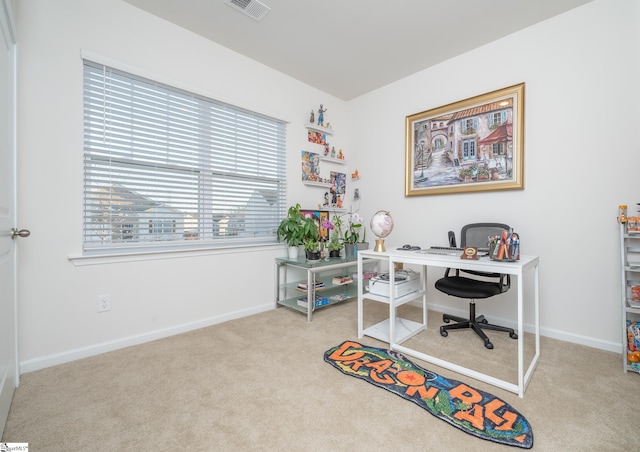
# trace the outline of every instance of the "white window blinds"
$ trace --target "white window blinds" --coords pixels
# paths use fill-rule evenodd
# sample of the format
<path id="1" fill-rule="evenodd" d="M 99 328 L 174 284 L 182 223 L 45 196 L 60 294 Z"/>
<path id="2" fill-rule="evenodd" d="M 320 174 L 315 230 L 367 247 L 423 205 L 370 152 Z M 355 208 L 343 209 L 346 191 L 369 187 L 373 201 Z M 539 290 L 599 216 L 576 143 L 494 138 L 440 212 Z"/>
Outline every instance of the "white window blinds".
<path id="1" fill-rule="evenodd" d="M 285 165 L 286 123 L 282 121 L 84 60 L 84 213 L 83 242 L 85 252 L 139 248 L 221 246 L 273 243 L 277 226 L 285 211 L 286 194 Z"/>

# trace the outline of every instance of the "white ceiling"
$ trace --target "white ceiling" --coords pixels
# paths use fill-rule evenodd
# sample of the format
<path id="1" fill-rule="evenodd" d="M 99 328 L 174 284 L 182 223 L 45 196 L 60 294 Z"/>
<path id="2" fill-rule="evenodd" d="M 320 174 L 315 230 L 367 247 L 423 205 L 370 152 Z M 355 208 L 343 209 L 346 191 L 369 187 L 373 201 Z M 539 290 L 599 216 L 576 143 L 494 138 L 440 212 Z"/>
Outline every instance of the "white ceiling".
<path id="1" fill-rule="evenodd" d="M 259 0 L 272 10 L 259 22 L 229 6 L 222 0 L 123 0 L 131 4 L 343 100 L 351 99 L 473 49 L 589 2 L 593 0 L 285 0 Z"/>

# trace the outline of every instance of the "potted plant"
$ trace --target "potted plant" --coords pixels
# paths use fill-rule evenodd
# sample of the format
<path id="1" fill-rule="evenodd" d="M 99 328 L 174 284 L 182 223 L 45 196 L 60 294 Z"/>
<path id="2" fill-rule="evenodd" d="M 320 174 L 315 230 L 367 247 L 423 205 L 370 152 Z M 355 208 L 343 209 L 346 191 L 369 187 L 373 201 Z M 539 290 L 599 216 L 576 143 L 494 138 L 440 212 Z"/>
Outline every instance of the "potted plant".
<path id="1" fill-rule="evenodd" d="M 301 207 L 298 203 L 288 209 L 287 217 L 282 220 L 278 227 L 276 232 L 278 241 L 286 241 L 288 246 L 288 252 L 289 258 L 296 259 L 298 256 L 298 247 L 303 244 L 304 238 L 305 219 L 300 211 Z"/>
<path id="2" fill-rule="evenodd" d="M 461 168 L 459 171 L 459 179 L 463 181 L 470 181 L 472 178 L 472 170 L 469 168 Z"/>
<path id="3" fill-rule="evenodd" d="M 471 174 L 472 178 L 476 177 L 478 172 L 478 165 L 474 163 L 470 165 Z"/>
<path id="4" fill-rule="evenodd" d="M 320 250 L 319 231 L 318 226 L 311 217 L 304 217 L 302 230 L 304 247 L 307 260 L 320 260 Z"/>
<path id="5" fill-rule="evenodd" d="M 478 181 L 483 180 L 489 180 L 491 176 L 489 170 L 485 168 L 481 168 L 480 170 L 479 168 L 477 175 L 477 179 Z"/>
<path id="6" fill-rule="evenodd" d="M 360 238 L 359 232 L 362 227 L 362 223 L 364 219 L 356 212 L 354 212 L 349 214 L 348 218 L 347 227 L 343 237 L 343 239 L 345 246 L 345 256 L 348 258 L 352 258 L 356 256 L 356 252 Z"/>
<path id="7" fill-rule="evenodd" d="M 344 246 L 341 240 L 342 232 L 341 228 L 342 226 L 342 221 L 339 215 L 334 214 L 332 221 L 328 221 L 323 222 L 322 227 L 328 230 L 330 234 L 330 239 L 327 245 L 329 252 L 329 258 L 339 258 L 341 250 Z"/>

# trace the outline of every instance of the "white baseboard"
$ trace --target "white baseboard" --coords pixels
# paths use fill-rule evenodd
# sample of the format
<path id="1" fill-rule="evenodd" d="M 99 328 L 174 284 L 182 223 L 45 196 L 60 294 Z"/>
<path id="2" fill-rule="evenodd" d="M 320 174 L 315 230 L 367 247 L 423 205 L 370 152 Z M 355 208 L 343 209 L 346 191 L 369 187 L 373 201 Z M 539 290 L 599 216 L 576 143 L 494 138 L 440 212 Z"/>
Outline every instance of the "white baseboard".
<path id="1" fill-rule="evenodd" d="M 616 353 L 622 353 L 623 347 L 622 343 L 617 343 L 574 334 L 548 328 L 540 327 L 540 335 L 549 338 L 586 346 Z M 456 309 L 446 305 L 432 304 L 427 303 L 428 309 L 432 311 L 444 312 L 461 317 L 466 317 L 470 314 L 468 310 Z M 517 321 L 492 316 L 492 322 L 512 328 L 517 329 Z M 529 323 L 524 323 L 524 329 L 526 333 L 534 333 L 534 325 Z M 421 308 L 421 303 L 412 302 L 412 304 Z"/>
<path id="2" fill-rule="evenodd" d="M 15 388 L 17 384 L 15 380 L 15 360 L 11 358 L 11 361 L 5 369 L 4 375 L 0 375 L 0 439 L 2 437 L 12 400 Z"/>
<path id="3" fill-rule="evenodd" d="M 236 312 L 146 333 L 61 353 L 20 362 L 20 374 L 26 373 L 96 355 L 132 346 L 214 325 L 239 318 L 268 311 L 274 309 L 273 303 L 269 303 L 255 308 Z M 541 336 L 622 354 L 623 349 L 621 344 L 568 333 L 547 328 L 541 328 Z M 468 311 L 452 308 L 446 305 L 428 304 L 428 309 L 432 311 L 445 312 L 464 317 L 468 315 Z M 517 322 L 507 319 L 496 318 L 492 321 L 514 328 L 518 327 Z M 524 324 L 524 330 L 529 333 L 534 333 L 534 328 L 532 324 Z"/>
<path id="4" fill-rule="evenodd" d="M 268 311 L 274 309 L 273 303 L 269 303 L 255 308 L 235 312 L 194 322 L 178 325 L 164 329 L 133 336 L 78 349 L 68 351 L 61 353 L 27 360 L 20 363 L 20 373 L 22 374 L 65 363 L 88 357 L 97 355 L 131 346 L 145 343 L 183 333 L 214 325 L 235 319 Z"/>

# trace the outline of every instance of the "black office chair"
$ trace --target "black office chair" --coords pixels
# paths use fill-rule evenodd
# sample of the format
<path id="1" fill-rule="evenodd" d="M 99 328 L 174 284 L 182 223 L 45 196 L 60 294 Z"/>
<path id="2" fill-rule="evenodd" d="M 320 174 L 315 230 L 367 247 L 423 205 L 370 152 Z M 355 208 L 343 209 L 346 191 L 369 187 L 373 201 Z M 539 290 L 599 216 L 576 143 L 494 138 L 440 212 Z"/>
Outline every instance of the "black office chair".
<path id="1" fill-rule="evenodd" d="M 439 279 L 435 284 L 436 289 L 448 295 L 470 300 L 470 311 L 468 319 L 447 314 L 443 314 L 443 321 L 448 324 L 440 326 L 440 334 L 444 337 L 448 336 L 448 330 L 471 328 L 483 339 L 485 347 L 493 350 L 493 345 L 482 329 L 506 332 L 514 339 L 518 337 L 513 329 L 488 323 L 483 315 L 476 317 L 476 309 L 475 300 L 480 299 L 486 299 L 507 291 L 510 287 L 510 275 L 454 269 L 448 268 L 443 278 Z M 497 223 L 475 223 L 466 225 L 461 229 L 461 247 L 472 246 L 483 250 L 488 248 L 488 236 L 502 235 L 505 230 L 509 231 L 509 225 Z M 449 230 L 449 238 L 450 246 L 456 247 L 455 234 Z M 464 273 L 481 277 L 481 279 L 472 278 L 460 275 Z M 457 323 L 449 324 L 452 320 Z"/>

